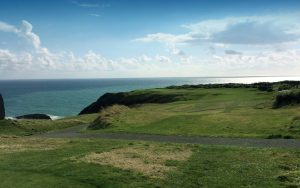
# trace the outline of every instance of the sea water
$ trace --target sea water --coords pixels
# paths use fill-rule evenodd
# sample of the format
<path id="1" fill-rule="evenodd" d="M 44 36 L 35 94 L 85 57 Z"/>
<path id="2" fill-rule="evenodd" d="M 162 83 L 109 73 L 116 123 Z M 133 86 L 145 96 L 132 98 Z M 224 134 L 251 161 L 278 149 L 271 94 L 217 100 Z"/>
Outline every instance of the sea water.
<path id="1" fill-rule="evenodd" d="M 286 80 L 300 80 L 300 77 L 257 77 L 207 78 L 129 78 L 107 79 L 74 79 L 70 80 L 66 79 L 60 80 L 4 80 L 0 81 L 0 92 L 3 96 L 5 102 L 6 114 L 9 117 L 33 113 L 39 113 L 48 114 L 56 117 L 74 115 L 78 114 L 82 109 L 99 98 L 102 94 L 109 92 L 115 92 L 128 91 L 137 89 L 158 88 L 174 85 L 193 84 L 224 83 L 241 83 L 270 82 Z"/>

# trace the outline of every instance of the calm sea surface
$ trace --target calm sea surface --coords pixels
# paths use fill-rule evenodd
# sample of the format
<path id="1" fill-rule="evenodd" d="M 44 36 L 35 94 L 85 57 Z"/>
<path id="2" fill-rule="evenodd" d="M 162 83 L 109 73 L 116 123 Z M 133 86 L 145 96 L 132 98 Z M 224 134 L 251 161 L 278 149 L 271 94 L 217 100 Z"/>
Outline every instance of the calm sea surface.
<path id="1" fill-rule="evenodd" d="M 119 79 L 89 79 L 67 80 L 12 80 L 0 81 L 0 92 L 4 98 L 7 116 L 12 117 L 25 114 L 34 113 L 43 113 L 56 116 L 65 116 L 78 114 L 83 108 L 107 92 L 113 92 L 128 91 L 137 89 L 154 88 L 163 87 L 171 85 L 196 84 L 219 83 L 250 83 L 266 81 L 270 82 L 286 80 L 300 80 L 300 77 L 244 77 L 242 78 L 151 78 Z"/>

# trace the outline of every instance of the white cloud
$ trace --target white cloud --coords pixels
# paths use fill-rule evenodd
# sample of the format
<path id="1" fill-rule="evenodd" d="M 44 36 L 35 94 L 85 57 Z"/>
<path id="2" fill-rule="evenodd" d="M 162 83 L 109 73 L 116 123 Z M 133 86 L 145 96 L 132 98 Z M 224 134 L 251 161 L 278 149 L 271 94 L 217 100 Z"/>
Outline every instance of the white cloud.
<path id="1" fill-rule="evenodd" d="M 242 55 L 242 52 L 240 52 L 233 50 L 225 50 L 225 54 L 232 55 Z"/>
<path id="2" fill-rule="evenodd" d="M 300 50 L 292 49 L 291 50 L 279 51 L 281 52 L 275 51 L 268 51 L 253 55 L 235 55 L 227 54 L 220 56 L 215 55 L 212 60 L 220 69 L 233 70 L 237 70 L 241 71 L 250 70 L 255 73 L 262 71 L 266 73 L 271 73 L 275 70 L 281 71 L 280 75 L 288 73 L 295 73 L 300 70 Z M 283 69 L 286 72 L 282 72 Z"/>
<path id="3" fill-rule="evenodd" d="M 85 3 L 81 3 L 77 1 L 72 1 L 72 3 L 80 7 L 87 8 L 96 8 L 101 6 L 98 4 Z"/>
<path id="4" fill-rule="evenodd" d="M 201 44 L 210 43 L 233 44 L 256 45 L 264 45 L 296 41 L 300 39 L 300 25 L 296 19 L 299 15 L 292 14 L 288 15 L 268 16 L 236 17 L 218 19 L 206 20 L 193 24 L 183 25 L 182 27 L 188 29 L 188 32 L 181 34 L 159 33 L 149 34 L 144 37 L 135 39 L 134 41 L 143 42 L 162 42 L 168 44 L 176 44 L 180 43 L 187 44 Z"/>
<path id="5" fill-rule="evenodd" d="M 157 61 L 163 63 L 172 63 L 172 61 L 169 57 L 157 55 L 156 57 L 155 55 L 155 61 Z"/>
<path id="6" fill-rule="evenodd" d="M 0 50 L 0 78 L 10 78 L 4 75 L 22 75 L 26 73 L 28 78 L 42 78 L 50 74 L 56 77 L 59 75 L 62 77 L 139 77 L 156 76 L 219 76 L 242 75 L 254 73 L 257 75 L 274 75 L 282 73 L 283 69 L 291 74 L 295 74 L 300 71 L 300 50 L 274 51 L 267 52 L 256 55 L 230 55 L 226 54 L 222 55 L 215 55 L 211 57 L 197 58 L 189 57 L 184 61 L 180 59 L 176 59 L 161 55 L 153 56 L 142 55 L 142 56 L 130 58 L 119 58 L 113 59 L 104 57 L 97 53 L 90 51 L 85 55 L 81 57 L 76 56 L 71 52 L 63 52 L 55 54 L 49 52 L 37 53 L 16 53 L 6 50 Z"/>
<path id="7" fill-rule="evenodd" d="M 22 19 L 21 26 L 18 28 L 15 26 L 8 24 L 4 22 L 0 22 L 0 31 L 5 32 L 9 32 L 13 33 L 22 38 L 23 38 L 36 49 L 40 49 L 41 48 L 40 46 L 41 44 L 40 39 L 38 35 L 32 32 L 33 26 L 27 21 Z"/>
<path id="8" fill-rule="evenodd" d="M 0 31 L 5 32 L 12 32 L 16 33 L 17 31 L 17 29 L 13 26 L 4 22 L 1 22 L 0 20 Z"/>
<path id="9" fill-rule="evenodd" d="M 298 40 L 300 36 L 299 34 L 293 34 L 289 33 L 285 30 L 286 28 L 281 27 L 274 24 L 275 23 L 269 22 L 260 23 L 257 21 L 250 21 L 246 22 L 237 23 L 233 25 L 228 25 L 225 30 L 217 33 L 214 33 L 209 37 L 212 42 L 228 44 L 237 44 L 256 45 L 275 44 L 294 41 Z"/>
<path id="10" fill-rule="evenodd" d="M 72 3 L 80 7 L 85 8 L 106 8 L 111 7 L 111 4 L 106 3 L 102 4 L 101 4 L 85 3 L 77 1 L 72 1 Z"/>
<path id="11" fill-rule="evenodd" d="M 40 48 L 40 44 L 41 44 L 39 36 L 32 32 L 33 27 L 32 26 L 28 21 L 23 20 L 21 24 L 21 25 L 20 29 L 17 30 L 17 34 L 20 36 L 24 38 L 30 43 L 34 46 L 34 48 L 38 49 Z"/>
<path id="12" fill-rule="evenodd" d="M 150 34 L 145 37 L 141 38 L 138 38 L 132 41 L 141 42 L 160 42 L 170 44 L 178 43 L 182 43 L 187 41 L 192 40 L 191 36 L 187 35 L 188 34 L 181 35 L 177 35 L 162 33 L 158 33 L 154 34 Z"/>
<path id="13" fill-rule="evenodd" d="M 102 15 L 98 14 L 92 13 L 87 15 L 95 17 L 100 17 Z"/>
<path id="14" fill-rule="evenodd" d="M 174 35 L 167 35 L 163 34 L 148 36 L 147 39 L 139 39 L 136 41 L 151 42 L 156 41 L 166 43 L 168 49 L 169 55 L 141 55 L 136 57 L 126 58 L 109 58 L 93 51 L 88 51 L 84 56 L 78 56 L 71 52 L 63 52 L 53 53 L 41 44 L 39 36 L 33 32 L 33 26 L 27 21 L 22 21 L 21 27 L 17 27 L 0 21 L 0 31 L 5 32 L 12 32 L 17 36 L 25 39 L 33 46 L 33 50 L 25 50 L 21 52 L 14 52 L 7 49 L 0 49 L 0 78 L 16 78 L 21 75 L 28 78 L 71 77 L 136 77 L 159 76 L 230 76 L 234 75 L 239 76 L 252 74 L 261 75 L 274 75 L 282 73 L 283 68 L 287 74 L 297 74 L 300 70 L 300 49 L 291 49 L 284 47 L 279 50 L 275 49 L 262 50 L 258 53 L 246 53 L 234 50 L 230 45 L 217 42 L 209 45 L 208 48 L 211 47 L 211 54 L 203 56 L 197 54 L 189 55 L 184 51 L 178 48 L 182 43 L 191 44 L 194 34 Z M 203 32 L 202 37 L 209 39 L 217 29 L 219 34 L 225 31 L 227 26 L 224 31 L 221 21 L 208 25 L 213 22 L 208 20 L 207 25 L 208 29 L 202 31 L 200 28 L 205 26 L 203 24 L 184 26 L 192 28 L 190 33 L 195 33 L 196 31 Z M 288 31 L 294 35 L 298 32 Z M 229 23 L 236 23 L 233 20 Z M 218 25 L 213 28 L 211 25 Z M 218 51 L 222 52 L 220 55 Z"/>

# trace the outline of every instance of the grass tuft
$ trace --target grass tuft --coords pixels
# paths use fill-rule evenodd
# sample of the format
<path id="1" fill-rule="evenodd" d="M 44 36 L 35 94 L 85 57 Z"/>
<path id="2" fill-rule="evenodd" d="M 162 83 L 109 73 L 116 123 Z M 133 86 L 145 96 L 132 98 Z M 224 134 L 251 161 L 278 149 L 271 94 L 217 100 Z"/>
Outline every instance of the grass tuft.
<path id="1" fill-rule="evenodd" d="M 111 120 L 116 117 L 115 116 L 125 112 L 129 110 L 129 107 L 122 105 L 115 105 L 108 107 L 102 110 L 97 118 L 90 124 L 88 128 L 94 130 L 107 128 L 108 127 L 112 125 Z"/>

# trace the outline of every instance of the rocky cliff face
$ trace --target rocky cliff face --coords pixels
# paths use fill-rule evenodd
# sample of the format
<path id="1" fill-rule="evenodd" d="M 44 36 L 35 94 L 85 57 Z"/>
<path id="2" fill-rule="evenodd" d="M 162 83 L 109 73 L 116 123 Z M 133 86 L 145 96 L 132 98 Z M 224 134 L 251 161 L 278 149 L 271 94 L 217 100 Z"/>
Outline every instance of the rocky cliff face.
<path id="1" fill-rule="evenodd" d="M 5 110 L 3 98 L 1 94 L 0 95 L 0 120 L 4 119 L 5 117 Z"/>
<path id="2" fill-rule="evenodd" d="M 162 94 L 150 92 L 139 93 L 133 92 L 122 92 L 118 93 L 107 93 L 102 96 L 95 102 L 94 102 L 82 110 L 79 114 L 79 115 L 86 114 L 96 113 L 100 112 L 103 108 L 116 104 L 129 106 L 138 104 L 151 103 L 163 103 L 172 102 L 177 100 L 181 97 L 180 95 L 170 94 Z"/>
<path id="3" fill-rule="evenodd" d="M 26 114 L 28 115 L 24 115 L 15 117 L 17 119 L 40 119 L 51 120 L 51 117 L 45 114 Z"/>

